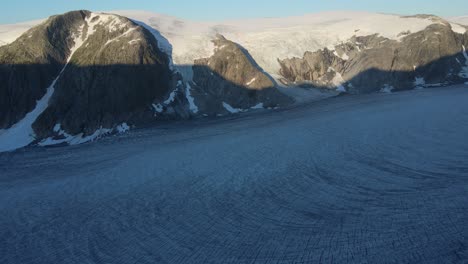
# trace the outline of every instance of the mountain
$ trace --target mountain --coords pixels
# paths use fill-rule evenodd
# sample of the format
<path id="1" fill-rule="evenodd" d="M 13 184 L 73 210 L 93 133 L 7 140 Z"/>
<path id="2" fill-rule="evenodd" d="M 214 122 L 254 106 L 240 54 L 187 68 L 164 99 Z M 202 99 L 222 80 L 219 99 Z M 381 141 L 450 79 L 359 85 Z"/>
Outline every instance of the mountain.
<path id="1" fill-rule="evenodd" d="M 296 17 L 251 19 L 235 21 L 211 22 L 194 22 L 164 15 L 137 11 L 117 11 L 118 13 L 146 23 L 160 31 L 173 46 L 172 53 L 175 64 L 184 65 L 192 64 L 195 59 L 209 56 L 213 49 L 211 41 L 218 33 L 238 44 L 248 51 L 257 64 L 279 83 L 290 85 L 312 85 L 356 93 L 362 93 L 390 89 L 401 90 L 424 86 L 434 86 L 443 84 L 464 82 L 468 72 L 463 46 L 468 47 L 467 38 L 467 27 L 432 15 L 403 16 L 362 12 L 327 12 Z M 417 44 L 423 42 L 422 47 Z"/>
<path id="2" fill-rule="evenodd" d="M 292 99 L 281 93 L 275 86 L 275 82 L 256 63 L 248 52 L 237 44 L 218 34 L 213 41 L 215 47 L 213 55 L 208 58 L 198 59 L 194 61 L 192 81 L 193 94 L 197 103 L 204 113 L 210 115 L 216 115 L 226 113 L 233 113 L 245 111 L 254 108 L 273 108 L 287 105 L 293 102 Z"/>
<path id="3" fill-rule="evenodd" d="M 216 116 L 259 109 L 272 109 L 315 98 L 329 97 L 341 92 L 355 93 L 384 92 L 446 85 L 465 82 L 468 78 L 468 35 L 466 26 L 431 15 L 404 16 L 358 12 L 330 12 L 285 18 L 269 18 L 216 22 L 194 22 L 169 16 L 140 11 L 120 11 L 105 13 L 95 13 L 88 11 L 74 11 L 42 21 L 0 26 L 0 82 L 5 85 L 0 86 L 0 140 L 3 144 L 2 150 L 11 150 L 34 142 L 43 145 L 64 143 L 73 144 L 89 141 L 105 134 L 121 132 L 156 120 L 179 119 L 208 116 Z M 319 95 L 302 87 L 323 87 Z"/>
<path id="4" fill-rule="evenodd" d="M 348 42 L 335 46 L 331 49 L 326 48 L 313 52 L 306 52 L 302 58 L 291 58 L 279 61 L 281 65 L 280 74 L 293 83 L 309 82 L 316 86 L 334 87 L 338 86 L 344 91 L 359 93 L 376 91 L 405 90 L 417 87 L 437 86 L 454 83 L 463 83 L 468 76 L 467 59 L 465 47 L 468 47 L 468 35 L 464 27 L 451 24 L 439 18 L 424 16 L 420 18 L 430 19 L 437 22 L 416 33 L 404 32 L 396 39 L 390 39 L 377 34 L 366 36 L 352 37 Z"/>
<path id="5" fill-rule="evenodd" d="M 0 128 L 9 127 L 17 122 L 34 108 L 36 100 L 39 100 L 45 93 L 48 86 L 56 77 L 66 63 L 74 43 L 71 35 L 78 30 L 79 25 L 85 14 L 80 12 L 73 12 L 66 15 L 52 18 L 47 21 L 28 31 L 11 44 L 6 46 L 0 47 L 0 79 L 3 84 L 0 89 Z"/>
<path id="6" fill-rule="evenodd" d="M 5 84 L 0 87 L 1 101 L 0 128 L 8 128 L 1 135 L 2 139 L 16 145 L 24 145 L 36 140 L 46 139 L 48 143 L 77 142 L 98 136 L 131 122 L 135 123 L 154 116 L 151 105 L 163 101 L 165 95 L 174 89 L 177 77 L 169 68 L 169 59 L 166 54 L 160 51 L 153 35 L 147 30 L 126 18 L 115 15 L 92 13 L 88 11 L 74 11 L 51 18 L 26 32 L 11 44 L 0 47 L 0 81 Z"/>

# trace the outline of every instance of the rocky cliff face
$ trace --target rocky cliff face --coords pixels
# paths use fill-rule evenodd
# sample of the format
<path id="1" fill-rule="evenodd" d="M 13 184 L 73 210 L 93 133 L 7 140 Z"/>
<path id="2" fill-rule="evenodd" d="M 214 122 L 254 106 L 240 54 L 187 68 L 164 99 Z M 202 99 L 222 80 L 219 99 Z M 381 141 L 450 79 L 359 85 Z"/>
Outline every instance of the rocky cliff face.
<path id="1" fill-rule="evenodd" d="M 114 15 L 92 13 L 88 11 L 76 11 L 53 17 L 42 24 L 28 31 L 13 43 L 0 48 L 0 81 L 7 84 L 0 87 L 0 128 L 8 128 L 23 118 L 37 106 L 41 104 L 44 109 L 40 111 L 32 111 L 38 114 L 32 125 L 36 140 L 52 136 L 60 140 L 77 136 L 82 138 L 95 134 L 97 130 L 111 131 L 121 124 L 133 124 L 153 119 L 155 112 L 153 105 L 163 101 L 168 94 L 174 90 L 181 77 L 173 73 L 169 66 L 169 57 L 159 50 L 157 41 L 149 31 L 126 18 Z"/>
<path id="2" fill-rule="evenodd" d="M 213 56 L 196 60 L 193 67 L 189 66 L 193 78 L 183 80 L 180 67 L 174 67 L 166 46 L 171 45 L 161 40 L 161 35 L 140 22 L 134 22 L 122 16 L 84 11 L 76 11 L 52 17 L 40 25 L 31 29 L 14 42 L 0 48 L 0 81 L 6 84 L 0 87 L 1 103 L 0 109 L 0 134 L 2 140 L 21 139 L 21 147 L 35 141 L 42 145 L 84 142 L 104 134 L 128 129 L 130 125 L 152 121 L 156 118 L 187 118 L 191 116 L 227 114 L 246 111 L 252 108 L 272 108 L 289 104 L 292 100 L 277 90 L 273 81 L 255 62 L 248 52 L 240 46 L 220 36 L 213 41 L 216 47 Z"/>
<path id="3" fill-rule="evenodd" d="M 52 17 L 47 21 L 28 31 L 20 37 L 13 43 L 0 47 L 0 128 L 7 128 L 16 123 L 35 107 L 36 103 L 46 92 L 47 88 L 57 76 L 65 64 L 70 53 L 71 48 L 74 44 L 71 35 L 77 32 L 80 26 L 89 12 L 83 11 L 69 12 L 65 15 Z"/>
<path id="4" fill-rule="evenodd" d="M 465 58 L 464 49 L 467 45 L 467 32 L 463 35 L 453 31 L 450 24 L 438 18 L 438 22 L 417 33 L 404 32 L 400 33 L 404 36 L 401 40 L 392 40 L 377 35 L 354 37 L 347 42 L 337 46 L 333 50 L 325 49 L 314 52 L 306 52 L 303 58 L 295 58 L 280 60 L 281 69 L 280 73 L 289 81 L 299 83 L 309 83 L 313 85 L 323 87 L 336 88 L 353 93 L 371 92 L 381 90 L 385 91 L 411 89 L 417 87 L 432 86 L 464 82 L 465 74 L 468 58 Z"/>
<path id="5" fill-rule="evenodd" d="M 271 76 L 278 77 L 278 65 L 285 84 L 304 84 L 356 93 L 398 90 L 465 82 L 468 77 L 468 34 L 465 27 L 449 23 L 437 17 L 425 16 L 410 20 L 419 24 L 414 27 L 398 26 L 377 34 L 388 26 L 391 20 L 400 23 L 408 20 L 385 16 L 377 16 L 384 21 L 370 33 L 361 29 L 371 28 L 367 22 L 358 20 L 360 28 L 354 29 L 354 21 L 344 29 L 346 41 L 320 46 L 329 48 L 305 52 L 302 58 L 276 59 L 289 53 L 291 57 L 302 54 L 305 47 L 316 50 L 318 43 L 314 38 L 308 39 L 316 27 L 305 28 L 305 35 L 299 34 L 302 29 L 287 27 L 273 34 L 265 34 L 269 49 L 259 52 L 263 44 L 258 42 L 263 37 L 252 33 L 245 36 L 227 33 L 230 37 L 254 50 L 262 65 L 267 65 L 271 75 L 265 73 L 246 49 L 242 46 L 219 35 L 209 44 L 214 32 L 221 32 L 224 27 L 215 27 L 198 32 L 203 36 L 179 37 L 170 25 L 165 35 L 144 23 L 130 20 L 122 16 L 84 11 L 76 11 L 53 17 L 28 31 L 12 43 L 0 47 L 0 140 L 15 138 L 21 128 L 21 136 L 27 144 L 35 140 L 44 145 L 64 142 L 73 143 L 86 141 L 102 134 L 124 130 L 131 126 L 158 119 L 177 118 L 235 113 L 261 108 L 274 108 L 291 104 L 293 100 L 278 90 Z M 279 40 L 275 37 L 280 31 L 299 38 L 300 49 L 294 49 L 295 41 Z M 184 34 L 188 34 L 192 27 L 186 27 Z M 261 45 L 253 48 L 252 43 Z"/>
<path id="6" fill-rule="evenodd" d="M 75 45 L 79 45 L 55 85 L 55 91 L 51 99 L 49 106 L 34 124 L 34 129 L 39 136 L 45 136 L 56 124 L 60 124 L 62 129 L 68 133 L 74 135 L 80 133 L 88 136 L 101 127 L 110 128 L 121 123 L 135 123 L 151 118 L 153 114 L 151 108 L 152 103 L 163 101 L 165 95 L 174 88 L 174 77 L 168 66 L 169 61 L 166 55 L 159 50 L 155 39 L 148 31 L 129 20 L 120 16 L 101 14 L 90 14 L 84 20 L 78 33 L 75 37 Z"/>
<path id="7" fill-rule="evenodd" d="M 215 45 L 214 53 L 211 57 L 202 59 L 196 60 L 193 69 L 193 78 L 191 94 L 194 98 L 200 113 L 212 115 L 214 114 L 240 112 L 253 108 L 272 108 L 286 105 L 292 102 L 292 100 L 277 90 L 274 82 L 256 63 L 247 51 L 239 45 L 219 35 L 212 41 Z"/>

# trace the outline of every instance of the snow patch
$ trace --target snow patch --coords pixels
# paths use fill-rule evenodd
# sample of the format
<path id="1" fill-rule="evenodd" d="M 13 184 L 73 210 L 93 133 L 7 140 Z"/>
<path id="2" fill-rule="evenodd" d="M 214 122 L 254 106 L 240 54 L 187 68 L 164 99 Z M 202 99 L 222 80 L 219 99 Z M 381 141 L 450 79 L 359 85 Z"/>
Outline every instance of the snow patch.
<path id="1" fill-rule="evenodd" d="M 222 45 L 220 46 L 215 48 L 216 50 L 220 50 L 225 48 L 228 46 L 226 45 Z"/>
<path id="2" fill-rule="evenodd" d="M 54 86 L 58 77 L 47 90 L 46 94 L 36 103 L 36 107 L 30 112 L 20 121 L 8 129 L 2 130 L 0 133 L 0 152 L 11 151 L 23 147 L 27 146 L 35 140 L 35 134 L 32 125 L 35 121 L 42 113 L 48 107 L 48 103 L 54 91 Z"/>
<path id="3" fill-rule="evenodd" d="M 250 108 L 253 109 L 264 109 L 264 104 L 262 103 L 258 103 L 258 104 Z"/>
<path id="4" fill-rule="evenodd" d="M 60 130 L 61 132 L 61 124 L 56 124 L 53 129 L 54 132 L 59 133 Z"/>
<path id="5" fill-rule="evenodd" d="M 426 82 L 424 78 L 422 77 L 416 77 L 414 83 L 415 88 L 424 88 L 426 84 Z"/>
<path id="6" fill-rule="evenodd" d="M 155 112 L 158 113 L 162 113 L 164 109 L 163 105 L 159 104 L 152 104 L 152 106 Z"/>
<path id="7" fill-rule="evenodd" d="M 132 31 L 136 30 L 136 27 L 131 27 L 133 28 L 130 28 L 125 32 L 118 36 L 112 39 L 107 41 L 104 46 L 106 46 L 111 43 L 117 41 L 121 38 L 126 36 L 132 32 Z"/>
<path id="8" fill-rule="evenodd" d="M 61 129 L 61 124 L 56 124 L 53 130 L 59 135 L 63 137 L 62 139 L 54 139 L 50 137 L 45 139 L 38 143 L 39 146 L 49 146 L 66 143 L 70 145 L 75 145 L 82 144 L 88 142 L 94 141 L 104 136 L 113 132 L 113 129 L 100 128 L 91 135 L 87 136 L 83 136 L 83 133 L 74 136 L 67 133 Z M 116 130 L 120 133 L 126 132 L 131 128 L 125 123 L 117 126 Z M 59 131 L 55 131 L 56 129 Z"/>
<path id="9" fill-rule="evenodd" d="M 37 119 L 48 107 L 50 98 L 51 98 L 54 92 L 54 86 L 67 67 L 74 53 L 82 46 L 86 39 L 82 36 L 84 25 L 82 25 L 76 34 L 72 35 L 74 46 L 71 48 L 69 57 L 67 58 L 67 62 L 58 75 L 53 81 L 51 85 L 46 89 L 46 93 L 36 104 L 35 108 L 30 112 L 21 120 L 10 128 L 0 131 L 0 152 L 10 151 L 27 146 L 36 140 L 34 131 L 32 127 L 33 124 Z M 58 128 L 55 126 L 54 130 Z"/>
<path id="10" fill-rule="evenodd" d="M 394 87 L 388 84 L 385 84 L 383 88 L 379 91 L 382 93 L 392 93 L 392 92 L 394 89 Z"/>
<path id="11" fill-rule="evenodd" d="M 131 45 L 132 45 L 142 40 L 139 38 L 136 39 L 132 40 L 127 43 Z"/>
<path id="12" fill-rule="evenodd" d="M 342 53 L 341 57 L 335 49 L 333 54 L 335 55 L 335 56 L 340 58 L 345 61 L 349 60 L 349 57 L 344 51 L 343 54 Z"/>
<path id="13" fill-rule="evenodd" d="M 195 99 L 191 94 L 191 87 L 189 83 L 187 83 L 186 86 L 185 95 L 186 93 L 186 98 L 189 104 L 189 108 L 192 113 L 198 113 L 199 110 L 196 104 L 195 103 Z"/>
<path id="14" fill-rule="evenodd" d="M 172 103 L 173 102 L 174 102 L 176 94 L 176 90 L 175 90 L 171 92 L 168 98 L 168 100 L 167 98 L 164 102 L 164 104 L 168 105 Z"/>
<path id="15" fill-rule="evenodd" d="M 121 124 L 116 127 L 117 132 L 120 133 L 124 133 L 129 131 L 130 129 L 130 128 L 127 123 L 125 123 L 125 122 Z"/>
<path id="16" fill-rule="evenodd" d="M 83 24 L 78 30 L 78 31 L 76 34 L 72 35 L 72 37 L 74 44 L 72 48 L 70 50 L 70 54 L 67 60 L 67 64 L 71 59 L 73 55 L 84 43 L 87 39 L 88 38 L 83 36 L 83 31 L 85 24 Z M 63 72 L 67 65 L 65 65 L 63 70 L 61 71 Z M 88 35 L 89 37 L 89 34 Z"/>
<path id="17" fill-rule="evenodd" d="M 255 82 L 256 81 L 256 77 L 252 78 L 248 83 L 247 81 L 246 86 L 248 86 Z"/>
<path id="18" fill-rule="evenodd" d="M 452 23 L 450 23 L 450 27 L 451 26 L 453 32 L 460 34 L 465 34 L 467 30 L 466 29 L 466 28 L 458 24 Z"/>
<path id="19" fill-rule="evenodd" d="M 223 102 L 223 107 L 229 112 L 233 114 L 236 113 L 244 112 L 244 110 L 237 108 L 232 107 L 232 106 L 225 102 Z"/>
<path id="20" fill-rule="evenodd" d="M 462 71 L 460 72 L 459 76 L 463 78 L 468 78 L 468 54 L 464 45 L 462 45 L 462 53 L 465 58 L 465 65 L 466 66 L 462 67 Z"/>
<path id="21" fill-rule="evenodd" d="M 333 79 L 332 80 L 333 85 L 336 87 L 336 91 L 341 92 L 346 92 L 346 89 L 343 84 L 345 83 L 344 79 L 343 79 L 341 74 L 334 69 L 333 67 L 329 67 L 328 71 L 331 72 L 335 72 L 335 75 Z"/>
<path id="22" fill-rule="evenodd" d="M 177 92 L 179 89 L 179 88 L 183 86 L 183 82 L 182 81 L 178 81 L 177 86 L 177 88 L 171 92 L 166 100 L 161 104 L 162 103 L 156 104 L 152 104 L 152 106 L 157 115 L 157 113 L 162 113 L 164 110 L 164 106 L 167 106 L 174 102 L 177 94 Z"/>
<path id="23" fill-rule="evenodd" d="M 88 36 L 94 34 L 96 30 L 96 26 L 101 25 L 106 26 L 107 30 L 110 32 L 114 32 L 123 29 L 126 25 L 126 23 L 120 22 L 121 18 L 115 15 L 103 13 L 91 13 L 91 14 L 87 19 L 86 17 L 86 21 L 88 24 Z"/>

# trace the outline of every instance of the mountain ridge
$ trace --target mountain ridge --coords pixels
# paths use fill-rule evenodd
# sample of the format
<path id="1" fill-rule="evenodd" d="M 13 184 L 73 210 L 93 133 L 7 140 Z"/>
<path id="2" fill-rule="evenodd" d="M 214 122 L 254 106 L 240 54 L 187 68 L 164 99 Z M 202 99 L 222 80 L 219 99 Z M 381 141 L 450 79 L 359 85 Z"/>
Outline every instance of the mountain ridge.
<path id="1" fill-rule="evenodd" d="M 0 90 L 4 101 L 0 116 L 0 140 L 15 139 L 16 134 L 22 135 L 22 146 L 35 142 L 44 145 L 87 142 L 106 134 L 126 131 L 134 126 L 157 120 L 194 118 L 238 113 L 256 109 L 270 109 L 287 106 L 311 97 L 302 87 L 326 88 L 327 92 L 315 96 L 319 98 L 333 96 L 340 92 L 361 93 L 410 89 L 462 83 L 468 78 L 468 56 L 465 49 L 468 45 L 467 27 L 430 15 L 402 16 L 361 12 L 333 12 L 289 18 L 269 18 L 221 23 L 188 21 L 169 16 L 145 12 L 121 11 L 116 14 L 94 12 L 82 10 L 54 16 L 22 34 L 17 40 L 0 47 L 0 76 L 8 84 Z"/>

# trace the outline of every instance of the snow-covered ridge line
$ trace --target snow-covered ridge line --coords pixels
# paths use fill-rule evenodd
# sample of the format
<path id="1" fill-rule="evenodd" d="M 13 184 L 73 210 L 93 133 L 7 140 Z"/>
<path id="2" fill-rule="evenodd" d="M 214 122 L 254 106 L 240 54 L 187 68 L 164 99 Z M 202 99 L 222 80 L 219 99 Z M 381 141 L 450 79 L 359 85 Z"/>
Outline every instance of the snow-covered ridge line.
<path id="1" fill-rule="evenodd" d="M 306 51 L 314 51 L 339 44 L 347 41 L 353 36 L 363 36 L 377 34 L 390 39 L 400 39 L 405 36 L 402 32 L 416 33 L 432 24 L 441 23 L 429 17 L 403 17 L 396 15 L 346 11 L 316 13 L 302 16 L 278 18 L 266 18 L 224 21 L 218 22 L 196 22 L 144 11 L 113 11 L 105 13 L 92 13 L 101 15 L 101 20 L 109 19 L 111 13 L 128 17 L 141 26 L 145 27 L 156 37 L 160 49 L 166 53 L 172 58 L 171 65 L 192 65 L 195 59 L 210 57 L 213 53 L 215 47 L 211 41 L 218 33 L 246 48 L 261 67 L 270 74 L 277 74 L 279 69 L 278 59 L 283 59 L 295 57 L 302 57 Z M 466 29 L 459 25 L 452 23 L 452 30 L 459 33 Z M 0 34 L 0 41 L 5 41 Z"/>
<path id="2" fill-rule="evenodd" d="M 172 56 L 172 45 L 168 42 L 166 38 L 163 37 L 160 33 L 160 32 L 149 26 L 143 22 L 135 20 L 132 20 L 133 22 L 149 31 L 155 38 L 159 49 L 167 55 L 169 59 L 169 66 L 171 70 L 174 70 L 174 64 Z"/>
<path id="3" fill-rule="evenodd" d="M 176 65 L 192 65 L 195 59 L 209 57 L 214 48 L 209 46 L 211 41 L 216 35 L 220 34 L 246 48 L 258 64 L 271 75 L 277 74 L 280 68 L 277 59 L 283 59 L 295 57 L 302 57 L 306 51 L 314 51 L 346 42 L 353 36 L 365 36 L 375 34 L 391 39 L 399 40 L 406 36 L 403 32 L 415 33 L 424 29 L 431 24 L 440 23 L 429 17 L 402 17 L 397 15 L 381 14 L 362 12 L 327 12 L 294 17 L 276 18 L 267 18 L 213 22 L 195 22 L 149 12 L 135 11 L 115 11 L 115 13 L 140 21 L 154 28 L 172 44 L 172 56 Z M 452 26 L 453 30 L 460 32 L 463 27 Z M 346 59 L 347 55 L 343 53 L 342 58 Z"/>

